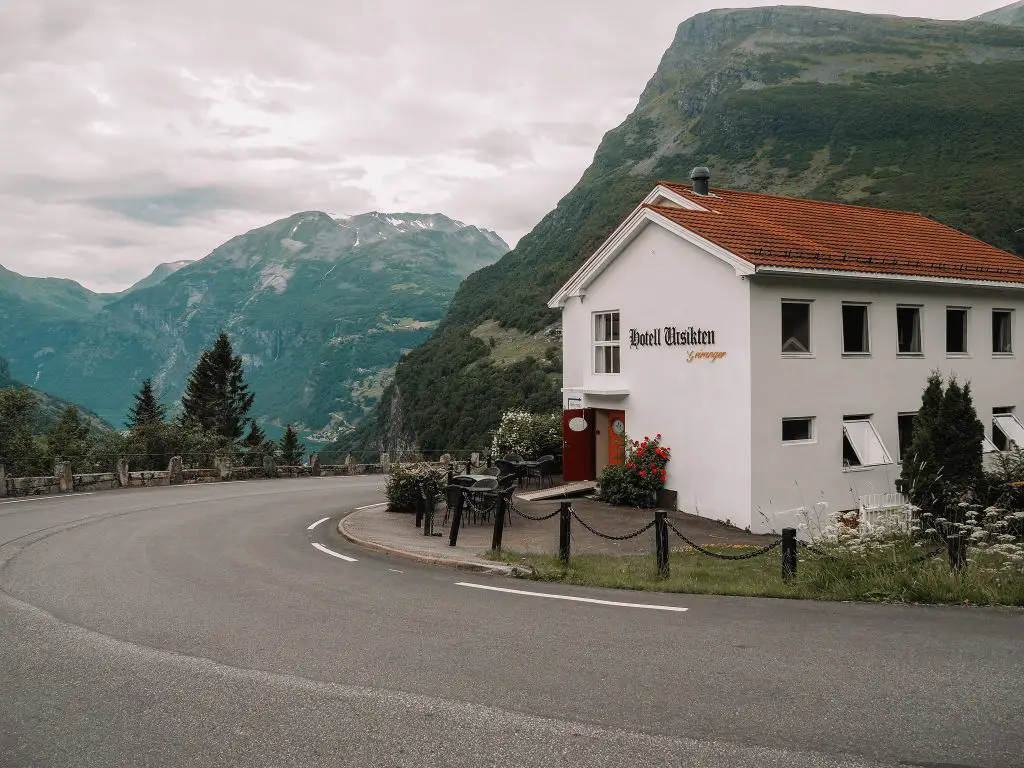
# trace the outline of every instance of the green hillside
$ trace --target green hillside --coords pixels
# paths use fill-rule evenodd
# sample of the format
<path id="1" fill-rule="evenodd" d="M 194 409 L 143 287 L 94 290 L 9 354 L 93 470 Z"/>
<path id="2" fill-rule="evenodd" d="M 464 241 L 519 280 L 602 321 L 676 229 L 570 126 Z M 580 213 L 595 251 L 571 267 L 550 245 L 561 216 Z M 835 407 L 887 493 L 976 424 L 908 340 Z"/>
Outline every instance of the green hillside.
<path id="1" fill-rule="evenodd" d="M 10 375 L 10 369 L 8 361 L 0 357 L 0 390 L 12 387 L 29 389 L 35 394 L 38 404 L 38 422 L 35 426 L 39 433 L 44 432 L 57 422 L 67 407 L 74 404 L 27 386 Z M 96 415 L 80 406 L 76 406 L 83 421 L 95 432 L 103 432 L 111 430 L 111 426 Z M 0 423 L 0 431 L 4 425 Z"/>
<path id="2" fill-rule="evenodd" d="M 397 366 L 394 390 L 386 394 L 374 422 L 336 448 L 340 450 L 418 445 L 425 449 L 478 448 L 505 407 L 557 407 L 560 400 L 558 362 L 538 353 L 507 369 L 474 330 L 493 323 L 536 337 L 560 319 L 545 302 L 660 178 L 686 182 L 692 166 L 710 165 L 717 186 L 918 211 L 1007 250 L 1024 254 L 1024 239 L 1013 231 L 1024 225 L 1024 40 L 1023 28 L 979 22 L 940 22 L 797 7 L 705 12 L 682 23 L 632 115 L 603 138 L 591 165 L 577 184 L 506 257 L 463 281 L 436 335 Z"/>

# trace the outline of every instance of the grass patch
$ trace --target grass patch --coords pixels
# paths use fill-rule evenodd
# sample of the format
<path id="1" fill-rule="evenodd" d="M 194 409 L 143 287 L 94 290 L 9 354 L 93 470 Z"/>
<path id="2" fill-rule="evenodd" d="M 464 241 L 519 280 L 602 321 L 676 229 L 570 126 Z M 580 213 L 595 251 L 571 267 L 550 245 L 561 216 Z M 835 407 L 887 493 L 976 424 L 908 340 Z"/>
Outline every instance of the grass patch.
<path id="1" fill-rule="evenodd" d="M 556 556 L 505 551 L 491 554 L 492 559 L 530 566 L 536 580 L 587 586 L 680 593 L 882 602 L 943 603 L 1024 606 L 1024 579 L 1020 575 L 996 574 L 986 571 L 983 564 L 970 564 L 959 574 L 952 572 L 943 554 L 923 563 L 907 564 L 908 560 L 923 553 L 921 549 L 910 547 L 889 555 L 845 556 L 834 560 L 800 550 L 796 578 L 789 584 L 782 583 L 779 549 L 748 560 L 728 561 L 715 559 L 688 548 L 670 553 L 670 577 L 659 579 L 653 554 L 640 556 L 582 555 L 571 558 L 568 568 L 564 568 Z M 712 551 L 735 555 L 754 548 L 738 547 L 707 547 Z"/>
<path id="2" fill-rule="evenodd" d="M 538 360 L 543 360 L 550 342 L 540 333 L 528 334 L 513 328 L 502 328 L 497 321 L 490 320 L 473 329 L 471 335 L 487 343 L 489 347 L 489 356 L 498 366 L 506 366 L 526 359 L 531 356 Z"/>

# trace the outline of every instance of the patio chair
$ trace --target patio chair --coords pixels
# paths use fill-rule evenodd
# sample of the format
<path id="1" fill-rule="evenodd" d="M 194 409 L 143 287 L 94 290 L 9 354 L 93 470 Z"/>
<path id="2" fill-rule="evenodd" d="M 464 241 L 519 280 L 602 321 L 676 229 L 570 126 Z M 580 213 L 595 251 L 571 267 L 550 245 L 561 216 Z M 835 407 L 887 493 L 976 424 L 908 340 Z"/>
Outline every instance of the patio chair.
<path id="1" fill-rule="evenodd" d="M 498 478 L 489 475 L 480 477 L 469 489 L 468 500 L 472 503 L 469 510 L 475 520 L 479 518 L 486 521 L 489 517 L 489 510 L 496 501 L 496 492 L 498 488 Z"/>
<path id="2" fill-rule="evenodd" d="M 543 486 L 544 480 L 553 478 L 555 466 L 555 460 L 553 455 L 546 455 L 541 457 L 537 460 L 536 464 L 528 469 L 527 477 L 528 483 L 531 478 L 537 478 L 539 486 Z"/>
<path id="3" fill-rule="evenodd" d="M 489 476 L 497 478 L 502 474 L 500 469 L 497 465 L 492 467 L 487 467 L 481 471 L 481 476 Z"/>
<path id="4" fill-rule="evenodd" d="M 514 463 L 520 463 L 523 461 L 523 457 L 517 454 L 511 453 L 504 456 L 503 459 L 506 461 Z"/>

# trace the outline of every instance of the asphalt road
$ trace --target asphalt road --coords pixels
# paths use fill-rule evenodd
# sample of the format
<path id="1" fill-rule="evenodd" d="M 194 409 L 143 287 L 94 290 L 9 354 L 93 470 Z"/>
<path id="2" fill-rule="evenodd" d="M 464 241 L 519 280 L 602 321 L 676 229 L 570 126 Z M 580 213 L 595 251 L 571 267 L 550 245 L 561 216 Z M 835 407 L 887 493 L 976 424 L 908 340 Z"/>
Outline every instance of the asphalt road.
<path id="1" fill-rule="evenodd" d="M 869 605 L 651 594 L 564 587 L 426 567 L 360 550 L 337 536 L 336 523 L 349 509 L 382 500 L 377 477 L 255 481 L 0 502 L 0 767 L 73 766 L 670 766 L 1024 766 L 1024 613 L 1012 610 Z M 464 584 L 688 609 L 669 611 L 564 600 L 474 588 Z"/>

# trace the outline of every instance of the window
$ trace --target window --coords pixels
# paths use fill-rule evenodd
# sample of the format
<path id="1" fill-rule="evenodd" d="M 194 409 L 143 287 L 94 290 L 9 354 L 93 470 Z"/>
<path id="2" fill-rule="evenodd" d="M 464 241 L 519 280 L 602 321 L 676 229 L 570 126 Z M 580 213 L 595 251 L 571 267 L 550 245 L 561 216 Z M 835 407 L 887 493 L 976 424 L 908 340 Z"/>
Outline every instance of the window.
<path id="1" fill-rule="evenodd" d="M 601 374 L 616 374 L 620 372 L 620 350 L 619 343 L 620 337 L 619 312 L 595 313 L 594 318 L 594 372 Z"/>
<path id="2" fill-rule="evenodd" d="M 842 304 L 842 319 L 843 353 L 863 355 L 870 353 L 869 340 L 868 313 L 868 306 L 863 304 Z"/>
<path id="3" fill-rule="evenodd" d="M 813 441 L 814 437 L 813 432 L 813 417 L 804 417 L 800 418 L 784 418 L 782 421 L 782 442 L 802 442 Z"/>
<path id="4" fill-rule="evenodd" d="M 909 450 L 911 446 L 913 437 L 913 424 L 916 413 L 904 413 L 898 415 L 898 460 L 902 461 Z"/>
<path id="5" fill-rule="evenodd" d="M 811 351 L 810 328 L 810 314 L 811 306 L 809 301 L 791 301 L 783 300 L 781 307 L 781 350 L 783 355 L 810 355 Z"/>
<path id="6" fill-rule="evenodd" d="M 896 310 L 897 316 L 897 334 L 898 354 L 905 355 L 922 355 L 921 322 L 921 308 L 917 306 L 898 306 Z"/>
<path id="7" fill-rule="evenodd" d="M 1008 355 L 1012 354 L 1012 320 L 1013 315 L 1011 310 L 1001 310 L 997 309 L 992 311 L 992 353 L 998 355 Z"/>
<path id="8" fill-rule="evenodd" d="M 843 467 L 866 467 L 892 463 L 891 459 L 868 415 L 843 416 Z"/>
<path id="9" fill-rule="evenodd" d="M 1012 412 L 1012 407 L 993 408 L 992 442 L 999 451 L 1011 450 L 1015 445 L 1024 448 L 1024 427 Z"/>
<path id="10" fill-rule="evenodd" d="M 946 353 L 952 355 L 966 355 L 968 351 L 967 340 L 968 318 L 968 310 L 964 308 L 956 308 L 946 307 Z"/>

